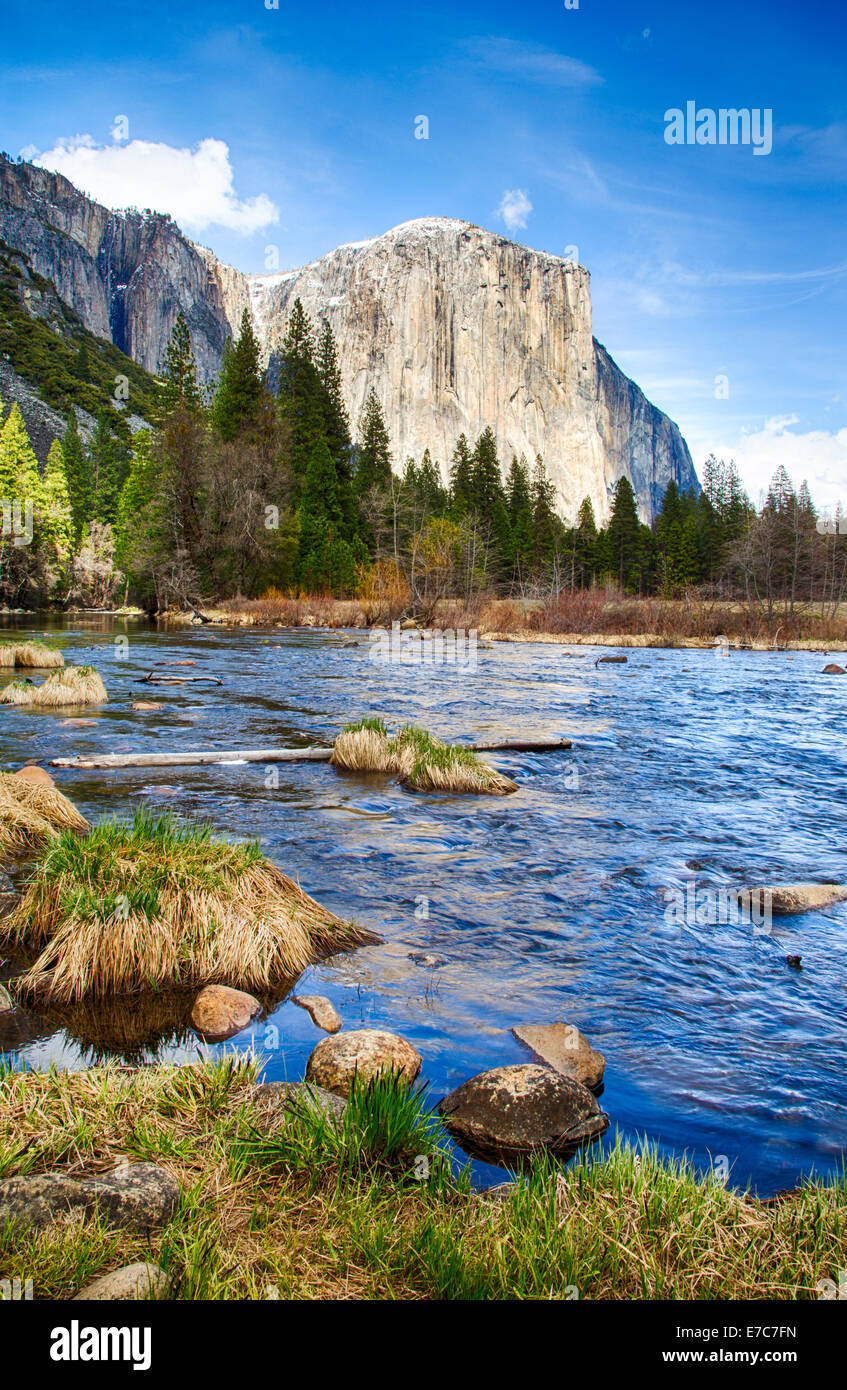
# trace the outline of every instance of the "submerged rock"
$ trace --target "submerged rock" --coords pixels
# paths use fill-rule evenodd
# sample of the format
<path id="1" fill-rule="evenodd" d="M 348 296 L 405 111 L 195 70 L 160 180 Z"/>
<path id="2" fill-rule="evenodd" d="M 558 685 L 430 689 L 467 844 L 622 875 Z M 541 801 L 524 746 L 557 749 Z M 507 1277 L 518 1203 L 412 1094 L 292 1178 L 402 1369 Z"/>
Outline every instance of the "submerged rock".
<path id="1" fill-rule="evenodd" d="M 320 1086 L 304 1083 L 269 1082 L 251 1086 L 247 1093 L 255 1108 L 256 1127 L 269 1134 L 281 1124 L 286 1122 L 298 1108 L 304 1108 L 324 1114 L 327 1118 L 337 1121 L 342 1119 L 347 1107 L 346 1100 Z"/>
<path id="2" fill-rule="evenodd" d="M 255 997 L 243 991 L 220 985 L 210 985 L 201 990 L 194 1003 L 190 1018 L 191 1024 L 204 1040 L 214 1042 L 227 1040 L 243 1030 L 261 1011 L 261 1004 Z"/>
<path id="3" fill-rule="evenodd" d="M 737 891 L 737 897 L 746 904 L 751 903 L 754 911 L 760 915 L 767 910 L 768 899 L 773 916 L 795 915 L 810 911 L 823 909 L 833 904 L 847 900 L 847 887 L 835 884 L 800 883 L 787 885 L 763 886 Z"/>
<path id="4" fill-rule="evenodd" d="M 595 665 L 604 664 L 622 664 L 628 662 L 628 657 L 625 655 L 609 655 L 599 657 L 595 663 Z"/>
<path id="5" fill-rule="evenodd" d="M 169 1280 L 166 1272 L 153 1263 L 138 1262 L 124 1267 L 99 1278 L 86 1286 L 75 1295 L 73 1301 L 121 1301 L 154 1299 L 164 1295 Z"/>
<path id="6" fill-rule="evenodd" d="M 605 1067 L 604 1055 L 593 1050 L 587 1040 L 575 1026 L 560 1022 L 548 1025 L 524 1025 L 510 1029 L 512 1034 L 529 1048 L 542 1061 L 562 1075 L 571 1077 L 593 1091 L 602 1083 Z"/>
<path id="7" fill-rule="evenodd" d="M 540 1149 L 565 1157 L 600 1137 L 609 1126 L 608 1116 L 601 1111 L 593 1094 L 581 1083 L 538 1064 L 498 1067 L 470 1079 L 444 1098 L 437 1107 L 447 1130 L 471 1156 L 503 1166 L 518 1166 Z"/>
<path id="8" fill-rule="evenodd" d="M 341 1017 L 330 1000 L 322 996 L 297 996 L 291 995 L 292 1002 L 308 1012 L 316 1026 L 331 1034 L 337 1033 L 342 1027 L 342 1021 Z"/>
<path id="9" fill-rule="evenodd" d="M 847 674 L 847 671 L 841 666 L 835 663 L 829 663 L 822 669 L 822 674 Z"/>
<path id="10" fill-rule="evenodd" d="M 318 1043 L 309 1058 L 306 1071 L 306 1082 L 311 1081 L 338 1095 L 348 1096 L 355 1075 L 364 1082 L 384 1072 L 394 1071 L 410 1082 L 414 1081 L 421 1069 L 422 1059 L 414 1047 L 399 1035 L 383 1031 L 366 1029 L 342 1033 Z"/>
<path id="11" fill-rule="evenodd" d="M 13 1177 L 0 1183 L 0 1229 L 8 1220 L 19 1221 L 33 1229 L 44 1227 L 63 1214 L 76 1211 L 99 1215 L 108 1225 L 150 1231 L 165 1225 L 176 1212 L 181 1191 L 174 1178 L 156 1165 L 144 1163 L 124 1163 L 109 1174 L 77 1177 L 58 1173 Z"/>
<path id="12" fill-rule="evenodd" d="M 132 703 L 131 709 L 136 712 L 160 712 L 164 707 L 161 703 L 150 701 L 137 701 Z"/>

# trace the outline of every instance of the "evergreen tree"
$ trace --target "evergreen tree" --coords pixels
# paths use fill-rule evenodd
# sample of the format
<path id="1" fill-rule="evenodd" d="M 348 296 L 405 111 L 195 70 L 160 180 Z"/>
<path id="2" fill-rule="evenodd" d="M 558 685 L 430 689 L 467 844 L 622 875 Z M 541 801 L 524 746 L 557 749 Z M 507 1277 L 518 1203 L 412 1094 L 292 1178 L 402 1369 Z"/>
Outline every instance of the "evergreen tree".
<path id="1" fill-rule="evenodd" d="M 371 388 L 362 414 L 355 483 L 357 493 L 361 495 L 373 488 L 385 493 L 390 489 L 392 478 L 390 441 L 382 410 L 375 392 Z"/>
<path id="2" fill-rule="evenodd" d="M 536 567 L 539 573 L 549 566 L 554 556 L 561 528 L 556 511 L 556 493 L 555 486 L 549 478 L 541 455 L 537 455 L 533 470 L 532 485 L 532 496 L 534 539 L 534 555 Z"/>
<path id="3" fill-rule="evenodd" d="M 295 478 L 301 484 L 310 463 L 316 443 L 325 436 L 324 391 L 315 361 L 314 329 L 298 297 L 293 306 L 279 362 L 279 383 L 278 404 L 280 415 L 287 426 L 289 463 Z"/>
<path id="4" fill-rule="evenodd" d="M 590 499 L 586 497 L 581 504 L 571 542 L 572 550 L 572 580 L 573 586 L 587 587 L 596 572 L 596 555 L 597 529 L 593 506 Z"/>
<path id="5" fill-rule="evenodd" d="M 242 315 L 239 337 L 235 343 L 229 339 L 225 348 L 217 390 L 214 397 L 211 414 L 213 423 L 220 437 L 226 441 L 232 441 L 244 430 L 256 422 L 260 406 L 264 396 L 259 348 L 249 311 L 245 309 Z"/>
<path id="6" fill-rule="evenodd" d="M 309 591 L 349 591 L 355 583 L 356 557 L 354 550 L 342 534 L 343 512 L 341 494 L 335 464 L 326 441 L 320 438 L 315 445 L 305 475 L 299 511 L 298 577 L 303 588 Z"/>
<path id="7" fill-rule="evenodd" d="M 468 514 L 472 504 L 472 455 L 466 436 L 462 432 L 456 444 L 450 468 L 450 505 L 453 515 L 458 519 Z"/>
<path id="8" fill-rule="evenodd" d="M 40 510 L 41 543 L 47 554 L 44 559 L 56 581 L 61 577 L 71 558 L 74 540 L 74 524 L 62 446 L 58 440 L 54 440 L 49 451 L 42 483 Z"/>
<path id="9" fill-rule="evenodd" d="M 78 431 L 75 413 L 71 410 L 62 442 L 62 450 L 73 523 L 73 546 L 76 551 L 79 547 L 84 527 L 89 524 L 93 517 L 94 487 L 91 461 L 84 447 Z"/>
<path id="10" fill-rule="evenodd" d="M 110 523 L 114 522 L 119 494 L 126 472 L 122 447 L 113 435 L 108 417 L 105 412 L 100 412 L 90 449 L 90 459 L 93 489 L 92 506 L 93 519 Z"/>
<path id="11" fill-rule="evenodd" d="M 170 341 L 165 353 L 163 364 L 163 383 L 161 403 L 162 413 L 167 416 L 179 408 L 198 413 L 202 406 L 202 395 L 198 384 L 196 365 L 192 350 L 189 328 L 184 314 L 181 309 L 177 315 Z"/>
<path id="12" fill-rule="evenodd" d="M 614 575 L 622 589 L 640 587 L 641 571 L 641 536 L 634 492 L 630 480 L 623 476 L 618 480 L 615 488 L 612 514 L 608 529 L 609 546 Z"/>
<path id="13" fill-rule="evenodd" d="M 36 457 L 32 449 L 24 421 L 17 402 L 14 402 L 0 433 L 0 500 L 19 503 L 24 506 L 29 502 L 33 508 L 38 506 L 42 497 L 41 481 Z"/>
<path id="14" fill-rule="evenodd" d="M 514 578 L 520 581 L 524 579 L 531 564 L 533 550 L 534 530 L 531 488 L 527 462 L 524 456 L 519 459 L 513 455 L 505 486 L 508 521 L 508 534 L 506 553 Z"/>

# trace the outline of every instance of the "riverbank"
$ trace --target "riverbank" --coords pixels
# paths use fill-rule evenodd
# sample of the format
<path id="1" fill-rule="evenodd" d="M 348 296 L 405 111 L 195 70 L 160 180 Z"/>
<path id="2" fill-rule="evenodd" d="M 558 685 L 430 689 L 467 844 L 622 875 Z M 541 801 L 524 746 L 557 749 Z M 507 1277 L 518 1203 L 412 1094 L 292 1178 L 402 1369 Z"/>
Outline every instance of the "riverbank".
<path id="1" fill-rule="evenodd" d="M 808 605 L 798 605 L 790 618 L 775 612 L 771 616 L 737 602 L 710 600 L 666 600 L 608 595 L 599 591 L 561 595 L 549 600 L 476 599 L 471 603 L 441 598 L 425 613 L 400 605 L 316 597 L 295 599 L 279 596 L 255 600 L 239 600 L 204 609 L 202 617 L 192 610 L 161 615 L 164 622 L 267 628 L 354 629 L 367 630 L 396 623 L 477 632 L 479 638 L 494 641 L 649 648 L 710 649 L 721 647 L 750 650 L 847 651 L 847 604 L 824 614 Z"/>
<path id="2" fill-rule="evenodd" d="M 437 1123 L 405 1106 L 349 1104 L 339 1128 L 305 1106 L 270 1128 L 261 1120 L 256 1061 L 227 1058 L 202 1065 L 48 1073 L 5 1072 L 0 1078 L 0 1179 L 51 1171 L 75 1177 L 145 1163 L 174 1179 L 181 1194 L 176 1212 L 153 1231 L 114 1226 L 91 1215 L 63 1215 L 36 1231 L 18 1224 L 0 1232 L 0 1278 L 32 1282 L 32 1298 L 72 1299 L 84 1285 L 132 1263 L 148 1262 L 164 1272 L 159 1297 L 187 1300 L 338 1299 L 820 1299 L 847 1263 L 847 1184 L 814 1184 L 765 1203 L 735 1193 L 710 1176 L 700 1179 L 686 1166 L 620 1145 L 605 1160 L 580 1159 L 569 1168 L 544 1159 L 522 1180 L 490 1192 L 472 1191 L 467 1175 L 438 1160 L 447 1143 Z"/>

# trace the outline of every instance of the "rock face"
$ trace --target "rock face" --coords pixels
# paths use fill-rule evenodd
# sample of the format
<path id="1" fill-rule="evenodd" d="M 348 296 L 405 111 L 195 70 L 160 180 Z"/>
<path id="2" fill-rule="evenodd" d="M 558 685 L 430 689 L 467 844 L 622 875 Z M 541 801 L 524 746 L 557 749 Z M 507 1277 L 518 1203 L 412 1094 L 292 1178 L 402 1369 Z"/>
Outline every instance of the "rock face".
<path id="1" fill-rule="evenodd" d="M 42 1228 L 64 1213 L 81 1210 L 88 1214 L 96 1213 L 109 1225 L 144 1231 L 154 1230 L 166 1224 L 175 1213 L 180 1196 L 178 1184 L 167 1172 L 153 1164 L 138 1163 L 122 1166 L 109 1174 L 78 1178 L 55 1173 L 10 1178 L 0 1183 L 0 1228 L 8 1220 L 19 1221 L 34 1229 Z"/>
<path id="2" fill-rule="evenodd" d="M 609 1119 L 586 1086 L 547 1067 L 530 1064 L 497 1068 L 483 1073 L 464 1083 L 441 1101 L 438 1108 L 447 1130 L 471 1156 L 506 1166 L 519 1165 L 541 1148 L 566 1156 L 599 1138 L 609 1126 Z"/>
<path id="3" fill-rule="evenodd" d="M 225 986 L 211 985 L 201 989 L 194 1003 L 190 1018 L 192 1026 L 206 1041 L 215 1042 L 227 1040 L 243 1030 L 261 1011 L 261 1003 L 248 993 Z"/>
<path id="4" fill-rule="evenodd" d="M 149 213 L 111 212 L 85 197 L 60 175 L 0 160 L 0 239 L 24 252 L 92 331 L 110 340 L 150 371 L 158 371 L 178 309 L 186 314 L 201 378 L 208 381 L 218 370 L 224 342 L 249 306 L 273 382 L 290 309 L 298 296 L 313 319 L 328 319 L 337 337 L 346 402 L 354 426 L 371 387 L 384 407 L 397 471 L 428 448 L 445 475 L 460 432 L 474 440 L 488 424 L 496 431 L 502 465 L 507 468 L 513 454 L 543 455 L 565 516 L 574 517 L 583 497 L 591 497 L 598 523 L 607 520 L 613 484 L 624 474 L 632 481 L 643 520 L 651 519 L 671 478 L 683 489 L 699 489 L 690 454 L 678 428 L 622 373 L 592 334 L 590 279 L 587 269 L 461 221 L 428 217 L 402 225 L 370 241 L 341 247 L 299 270 L 249 278 L 186 239 L 169 218 Z"/>
<path id="5" fill-rule="evenodd" d="M 464 222 L 432 217 L 405 224 L 367 243 L 342 247 L 301 270 L 254 284 L 253 305 L 274 375 L 274 357 L 284 337 L 289 309 L 298 296 L 312 317 L 328 319 L 339 343 L 339 359 L 350 417 L 355 423 L 372 386 L 385 411 L 397 468 L 428 447 L 445 474 L 460 432 L 473 441 L 488 424 L 496 431 L 502 461 L 507 467 L 513 452 L 531 461 L 540 452 L 558 489 L 564 515 L 575 516 L 583 497 L 590 496 L 599 522 L 608 518 L 610 492 L 622 474 L 632 481 L 644 520 L 651 519 L 671 478 L 683 489 L 699 489 L 690 454 L 677 426 L 650 404 L 593 338 L 589 272 L 581 266 L 523 246 Z"/>
<path id="6" fill-rule="evenodd" d="M 419 1074 L 422 1063 L 421 1055 L 403 1038 L 392 1033 L 368 1029 L 342 1033 L 325 1039 L 316 1046 L 309 1058 L 306 1073 L 306 1080 L 341 1096 L 348 1096 L 355 1076 L 363 1083 L 384 1072 L 395 1071 L 411 1083 Z"/>
<path id="7" fill-rule="evenodd" d="M 168 1281 L 167 1273 L 155 1264 L 140 1262 L 122 1268 L 99 1278 L 86 1286 L 75 1295 L 73 1301 L 128 1301 L 153 1299 L 164 1296 Z"/>
<path id="8" fill-rule="evenodd" d="M 230 327 L 223 306 L 223 276 L 218 274 L 216 259 L 187 241 L 169 217 L 147 212 L 112 212 L 87 198 L 65 178 L 25 163 L 18 165 L 0 159 L 0 240 L 27 253 L 36 272 L 53 282 L 61 298 L 75 310 L 86 327 L 100 337 L 110 341 L 151 372 L 158 372 L 179 309 L 186 315 L 199 368 L 204 378 L 215 375 Z M 233 305 L 237 297 L 229 284 L 228 297 Z"/>
<path id="9" fill-rule="evenodd" d="M 602 1054 L 592 1049 L 587 1039 L 572 1025 L 558 1022 L 550 1025 L 524 1025 L 512 1028 L 513 1035 L 533 1052 L 535 1056 L 561 1074 L 571 1077 L 590 1089 L 596 1089 L 602 1082 L 605 1069 L 605 1059 Z"/>

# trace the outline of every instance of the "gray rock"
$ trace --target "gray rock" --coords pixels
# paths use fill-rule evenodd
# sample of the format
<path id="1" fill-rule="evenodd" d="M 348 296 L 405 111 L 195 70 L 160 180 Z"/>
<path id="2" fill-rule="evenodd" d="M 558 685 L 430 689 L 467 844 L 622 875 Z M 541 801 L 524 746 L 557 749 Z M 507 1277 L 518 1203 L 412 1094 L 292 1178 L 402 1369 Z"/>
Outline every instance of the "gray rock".
<path id="1" fill-rule="evenodd" d="M 250 1087 L 248 1095 L 254 1106 L 256 1127 L 268 1133 L 287 1121 L 299 1107 L 324 1114 L 328 1118 L 338 1122 L 342 1119 L 347 1107 L 347 1100 L 319 1086 L 302 1083 L 268 1082 Z"/>
<path id="2" fill-rule="evenodd" d="M 0 983 L 0 1014 L 14 1011 L 15 1005 L 11 996 L 2 983 Z"/>
<path id="3" fill-rule="evenodd" d="M 99 1278 L 86 1286 L 75 1295 L 73 1301 L 121 1301 L 155 1299 L 163 1296 L 167 1287 L 168 1277 L 165 1271 L 155 1264 L 142 1262 L 129 1265 Z"/>
<path id="4" fill-rule="evenodd" d="M 101 1175 L 74 1177 L 58 1173 L 13 1177 L 0 1183 L 0 1229 L 7 1220 L 20 1221 L 35 1230 L 45 1226 L 64 1213 L 83 1210 L 86 1214 L 98 1213 L 108 1225 L 149 1231 L 162 1227 L 171 1219 L 177 1208 L 180 1196 L 179 1186 L 170 1174 L 152 1163 L 121 1164 L 113 1172 Z"/>
<path id="5" fill-rule="evenodd" d="M 292 1002 L 308 1012 L 316 1026 L 331 1034 L 337 1033 L 342 1027 L 342 1021 L 341 1017 L 330 1000 L 322 996 L 299 996 L 291 995 Z"/>
<path id="6" fill-rule="evenodd" d="M 513 1035 L 533 1052 L 537 1058 L 563 1075 L 572 1077 L 593 1091 L 603 1082 L 605 1063 L 604 1055 L 592 1049 L 586 1038 L 572 1025 L 559 1022 L 550 1025 L 536 1024 L 512 1028 Z"/>
<path id="7" fill-rule="evenodd" d="M 468 1080 L 441 1101 L 438 1108 L 446 1129 L 471 1156 L 503 1166 L 521 1166 L 536 1150 L 545 1149 L 559 1156 L 567 1156 L 600 1137 L 608 1129 L 609 1119 L 600 1109 L 595 1098 L 585 1086 L 544 1066 L 528 1064 L 492 1069 Z"/>
<path id="8" fill-rule="evenodd" d="M 415 1048 L 399 1035 L 379 1030 L 364 1029 L 338 1034 L 319 1043 L 310 1056 L 307 1064 L 306 1081 L 314 1082 L 339 1095 L 348 1096 L 355 1075 L 364 1082 L 385 1071 L 395 1071 L 411 1083 L 418 1076 L 423 1060 Z"/>

